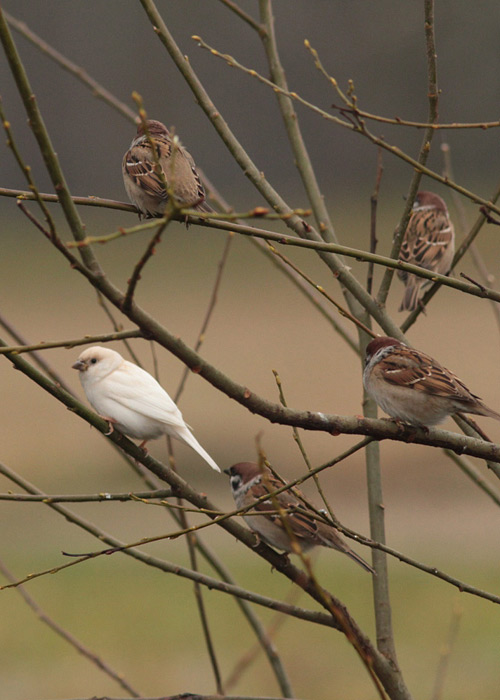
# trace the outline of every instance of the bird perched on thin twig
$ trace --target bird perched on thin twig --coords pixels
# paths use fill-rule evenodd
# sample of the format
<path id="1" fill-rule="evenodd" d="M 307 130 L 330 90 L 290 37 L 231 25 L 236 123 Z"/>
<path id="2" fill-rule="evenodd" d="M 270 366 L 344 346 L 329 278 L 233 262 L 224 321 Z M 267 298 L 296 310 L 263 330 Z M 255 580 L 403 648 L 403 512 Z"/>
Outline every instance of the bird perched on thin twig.
<path id="1" fill-rule="evenodd" d="M 79 370 L 79 377 L 88 400 L 95 410 L 113 426 L 126 435 L 142 441 L 141 448 L 149 440 L 168 435 L 191 447 L 215 470 L 220 472 L 220 468 L 194 437 L 184 420 L 180 411 L 174 402 L 153 376 L 135 364 L 125 360 L 119 353 L 109 348 L 94 346 L 83 351 L 72 367 Z"/>
<path id="2" fill-rule="evenodd" d="M 146 123 L 149 139 L 142 123 L 137 126 L 137 133 L 123 159 L 122 166 L 123 180 L 128 197 L 142 215 L 149 219 L 164 216 L 168 195 L 164 181 L 172 191 L 177 206 L 188 207 L 205 212 L 214 211 L 205 201 L 206 194 L 192 157 L 177 139 L 173 139 L 167 127 L 159 121 L 149 119 Z M 151 144 L 154 145 L 159 166 L 163 174 L 164 180 L 158 171 Z"/>
<path id="3" fill-rule="evenodd" d="M 238 508 L 256 504 L 251 510 L 259 514 L 243 516 L 249 527 L 271 546 L 289 553 L 294 551 L 292 544 L 294 539 L 301 551 L 305 552 L 318 545 L 335 549 L 346 554 L 366 570 L 374 573 L 373 569 L 347 545 L 333 526 L 320 519 L 308 505 L 289 491 L 284 491 L 275 496 L 269 494 L 283 487 L 284 483 L 275 478 L 268 468 L 252 462 L 241 462 L 223 471 L 229 475 L 233 497 Z M 264 500 L 256 503 L 259 497 L 270 495 Z"/>
<path id="4" fill-rule="evenodd" d="M 422 191 L 417 193 L 408 225 L 402 243 L 399 256 L 400 261 L 416 265 L 428 270 L 444 275 L 450 271 L 455 249 L 455 237 L 453 224 L 451 223 L 447 207 L 442 198 L 434 193 L 426 191 Z M 431 280 L 418 277 L 403 270 L 398 270 L 398 276 L 405 284 L 405 290 L 399 311 L 413 311 L 419 304 L 421 291 L 432 284 Z"/>
<path id="5" fill-rule="evenodd" d="M 418 426 L 433 426 L 443 421 L 450 415 L 460 412 L 482 415 L 500 420 L 500 414 L 486 406 L 479 397 L 471 393 L 467 387 L 454 374 L 428 355 L 412 348 L 391 337 L 377 337 L 367 344 L 363 380 L 366 390 L 381 408 L 393 418 Z"/>

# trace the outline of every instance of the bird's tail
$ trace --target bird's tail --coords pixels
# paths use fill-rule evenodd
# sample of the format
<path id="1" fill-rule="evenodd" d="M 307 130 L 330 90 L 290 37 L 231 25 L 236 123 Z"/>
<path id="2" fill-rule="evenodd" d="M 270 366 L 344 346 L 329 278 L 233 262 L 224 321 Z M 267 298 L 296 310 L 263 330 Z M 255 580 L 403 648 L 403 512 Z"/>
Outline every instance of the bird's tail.
<path id="1" fill-rule="evenodd" d="M 349 548 L 343 551 L 354 561 L 367 571 L 375 575 L 377 574 L 374 569 L 360 556 L 355 552 Z"/>
<path id="2" fill-rule="evenodd" d="M 176 432 L 175 437 L 177 437 L 183 442 L 189 446 L 199 454 L 211 467 L 213 469 L 218 472 L 222 472 L 216 463 L 206 451 L 200 444 L 194 436 L 189 430 L 186 426 L 184 431 L 180 432 L 181 431 Z"/>
<path id="3" fill-rule="evenodd" d="M 419 279 L 414 277 L 413 275 L 409 275 L 406 282 L 406 286 L 402 301 L 399 308 L 399 311 L 412 311 L 416 309 L 418 305 L 419 296 L 422 285 Z"/>
<path id="4" fill-rule="evenodd" d="M 317 534 L 319 540 L 318 544 L 336 549 L 339 551 L 344 553 L 357 563 L 364 569 L 372 574 L 376 575 L 375 571 L 365 560 L 349 547 L 347 543 L 331 527 L 326 536 L 322 530 L 320 524 Z"/>
<path id="5" fill-rule="evenodd" d="M 477 415 L 481 415 L 493 418 L 500 421 L 500 414 L 487 406 L 481 402 L 479 405 L 478 409 L 473 411 L 468 411 Z M 467 412 L 467 410 L 464 411 Z"/>

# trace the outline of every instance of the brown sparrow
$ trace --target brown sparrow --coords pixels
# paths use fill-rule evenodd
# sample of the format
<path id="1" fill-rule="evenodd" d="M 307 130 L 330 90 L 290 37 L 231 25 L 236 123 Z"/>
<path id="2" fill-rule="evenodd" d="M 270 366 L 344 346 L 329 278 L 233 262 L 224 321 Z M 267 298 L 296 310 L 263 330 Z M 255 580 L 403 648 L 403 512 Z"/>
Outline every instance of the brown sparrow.
<path id="1" fill-rule="evenodd" d="M 450 271 L 455 249 L 455 234 L 446 205 L 442 198 L 432 192 L 422 191 L 417 193 L 414 203 L 412 212 L 400 250 L 399 260 L 419 266 L 425 269 L 445 275 Z M 398 270 L 398 276 L 405 284 L 405 290 L 399 311 L 411 311 L 417 308 L 421 290 L 433 283 L 431 280 L 418 277 L 403 270 Z"/>
<path id="2" fill-rule="evenodd" d="M 345 543 L 333 526 L 320 520 L 307 504 L 303 503 L 288 490 L 257 503 L 252 510 L 263 515 L 244 515 L 245 522 L 269 545 L 289 553 L 293 551 L 291 539 L 284 523 L 285 518 L 290 532 L 302 551 L 306 552 L 317 545 L 333 548 L 346 554 L 366 570 L 374 573 L 373 569 Z M 283 487 L 284 483 L 275 478 L 269 469 L 252 462 L 241 462 L 223 471 L 229 475 L 233 497 L 238 508 L 249 506 L 261 497 Z M 283 510 L 281 515 L 275 511 Z"/>
<path id="3" fill-rule="evenodd" d="M 72 367 L 79 371 L 80 380 L 88 400 L 96 411 L 121 432 L 133 438 L 142 440 L 142 448 L 148 440 L 167 435 L 177 439 L 192 448 L 215 470 L 220 472 L 220 468 L 196 439 L 185 422 L 180 411 L 174 402 L 153 376 L 135 364 L 125 360 L 119 353 L 109 348 L 94 346 L 83 351 Z"/>
<path id="4" fill-rule="evenodd" d="M 139 212 L 147 218 L 162 217 L 164 213 L 168 196 L 161 178 L 157 172 L 150 142 L 147 137 L 143 125 L 139 123 L 136 135 L 123 159 L 122 170 L 125 188 L 128 196 Z M 174 192 L 176 203 L 180 206 L 193 208 L 201 211 L 210 212 L 214 210 L 205 202 L 205 191 L 197 172 L 193 158 L 181 144 L 174 145 L 169 131 L 160 121 L 148 120 L 146 124 L 158 158 L 165 180 Z"/>
<path id="5" fill-rule="evenodd" d="M 500 420 L 500 414 L 485 406 L 478 396 L 474 395 L 454 374 L 428 355 L 407 346 L 396 339 L 389 337 L 377 337 L 367 345 L 363 381 L 366 390 L 381 408 L 393 418 L 418 426 L 433 426 L 445 420 L 448 416 L 457 412 L 469 413 L 491 417 Z"/>

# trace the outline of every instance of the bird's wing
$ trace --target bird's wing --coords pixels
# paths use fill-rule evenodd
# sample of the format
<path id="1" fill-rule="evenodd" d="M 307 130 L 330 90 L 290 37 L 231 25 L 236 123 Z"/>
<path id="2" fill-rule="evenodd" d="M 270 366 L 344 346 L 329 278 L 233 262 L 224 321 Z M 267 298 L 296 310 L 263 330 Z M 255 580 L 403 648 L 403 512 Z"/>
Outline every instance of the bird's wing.
<path id="1" fill-rule="evenodd" d="M 411 218 L 402 243 L 399 257 L 401 261 L 417 265 L 425 269 L 446 272 L 442 269 L 442 260 L 454 237 L 454 230 L 448 216 L 445 212 L 434 210 L 416 211 Z M 400 276 L 407 276 L 406 271 L 401 271 Z"/>
<path id="2" fill-rule="evenodd" d="M 205 190 L 198 172 L 193 158 L 189 152 L 184 148 L 182 148 L 182 152 L 184 156 L 185 156 L 191 170 L 193 176 L 194 184 L 200 203 L 204 200 L 206 195 Z M 213 210 L 208 206 L 208 211 Z"/>
<path id="3" fill-rule="evenodd" d="M 151 375 L 135 365 L 127 362 L 105 378 L 105 390 L 108 397 L 121 405 L 146 417 L 173 426 L 182 427 L 186 425 L 179 409 L 167 393 Z"/>
<path id="4" fill-rule="evenodd" d="M 150 143 L 146 139 L 139 144 L 133 147 L 125 154 L 123 162 L 123 169 L 142 190 L 147 194 L 153 197 L 167 200 L 167 193 L 163 184 L 161 176 L 156 171 L 155 164 Z M 171 152 L 171 145 L 168 139 L 156 137 L 155 142 L 157 149 L 158 160 L 169 157 Z"/>
<path id="5" fill-rule="evenodd" d="M 450 371 L 443 367 L 429 356 L 420 352 L 414 352 L 408 348 L 395 347 L 388 356 L 382 359 L 376 368 L 388 383 L 397 386 L 405 387 L 433 395 L 464 402 L 464 404 L 473 403 L 480 398 L 471 393 L 467 387 Z"/>
<path id="6" fill-rule="evenodd" d="M 257 512 L 268 513 L 268 517 L 272 520 L 275 525 L 280 527 L 283 531 L 287 532 L 287 528 L 284 523 L 285 519 L 294 536 L 299 539 L 304 538 L 309 540 L 317 538 L 318 528 L 318 523 L 315 519 L 304 512 L 304 507 L 294 495 L 288 492 L 283 492 L 275 497 L 270 496 L 269 494 L 284 485 L 273 477 L 263 477 L 260 483 L 252 486 L 252 496 L 257 499 L 265 495 L 270 497 L 266 500 L 255 505 L 254 510 Z M 280 514 L 275 512 L 279 510 L 284 511 Z"/>

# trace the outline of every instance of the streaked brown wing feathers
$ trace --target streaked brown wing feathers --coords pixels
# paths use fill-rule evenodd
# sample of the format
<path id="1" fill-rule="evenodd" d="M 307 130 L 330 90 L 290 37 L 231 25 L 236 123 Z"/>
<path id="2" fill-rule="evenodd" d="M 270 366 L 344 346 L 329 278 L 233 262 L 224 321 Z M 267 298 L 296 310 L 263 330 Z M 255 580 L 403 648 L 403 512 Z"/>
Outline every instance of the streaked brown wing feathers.
<path id="1" fill-rule="evenodd" d="M 402 350 L 394 347 L 390 357 L 382 359 L 378 366 L 379 370 L 387 382 L 394 385 L 401 386 L 434 395 L 461 401 L 465 404 L 472 402 L 479 398 L 470 392 L 466 386 L 450 371 L 440 365 L 430 357 L 422 353 L 413 353 L 406 348 Z"/>

